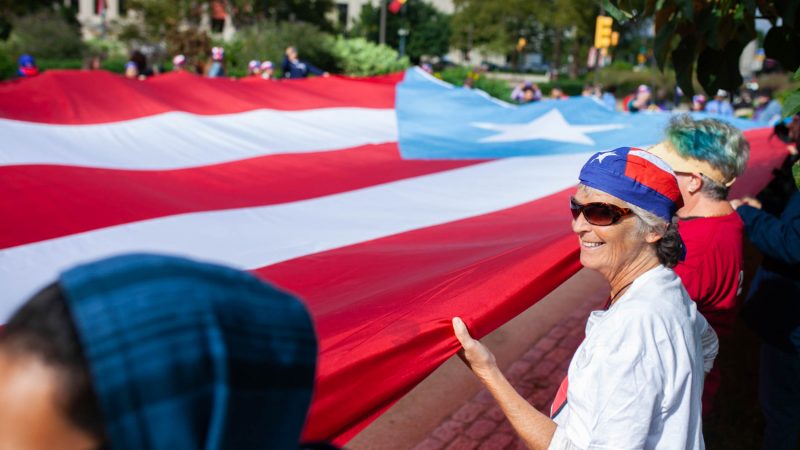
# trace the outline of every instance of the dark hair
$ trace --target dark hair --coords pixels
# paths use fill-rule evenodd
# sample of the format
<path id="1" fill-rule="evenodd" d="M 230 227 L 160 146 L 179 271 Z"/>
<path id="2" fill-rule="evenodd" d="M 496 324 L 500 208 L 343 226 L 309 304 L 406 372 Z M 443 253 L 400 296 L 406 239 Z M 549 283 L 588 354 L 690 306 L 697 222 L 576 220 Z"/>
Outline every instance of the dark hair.
<path id="1" fill-rule="evenodd" d="M 88 366 L 62 290 L 58 284 L 54 283 L 41 290 L 14 313 L 0 333 L 0 347 L 13 355 L 36 357 L 56 371 L 59 384 L 57 390 L 58 400 L 63 413 L 72 424 L 101 442 L 105 441 L 104 425 L 98 399 L 93 389 Z"/>
<path id="2" fill-rule="evenodd" d="M 677 265 L 684 250 L 683 243 L 678 230 L 678 220 L 676 216 L 669 224 L 661 239 L 656 244 L 656 254 L 660 263 L 668 268 L 672 268 Z"/>

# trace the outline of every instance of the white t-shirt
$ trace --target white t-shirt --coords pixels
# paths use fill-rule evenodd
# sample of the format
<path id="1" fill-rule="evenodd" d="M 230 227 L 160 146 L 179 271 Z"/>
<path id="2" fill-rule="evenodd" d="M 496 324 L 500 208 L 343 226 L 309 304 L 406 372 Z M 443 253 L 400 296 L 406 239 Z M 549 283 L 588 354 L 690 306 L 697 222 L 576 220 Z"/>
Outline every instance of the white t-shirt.
<path id="1" fill-rule="evenodd" d="M 704 449 L 701 418 L 701 397 L 705 372 L 711 369 L 718 350 L 717 337 L 686 292 L 679 278 L 671 269 L 659 266 L 640 276 L 609 310 L 591 312 L 586 328 L 586 338 L 576 351 L 568 370 L 567 403 L 555 418 L 557 428 L 549 448 L 554 450 L 571 449 L 654 449 L 697 450 Z"/>

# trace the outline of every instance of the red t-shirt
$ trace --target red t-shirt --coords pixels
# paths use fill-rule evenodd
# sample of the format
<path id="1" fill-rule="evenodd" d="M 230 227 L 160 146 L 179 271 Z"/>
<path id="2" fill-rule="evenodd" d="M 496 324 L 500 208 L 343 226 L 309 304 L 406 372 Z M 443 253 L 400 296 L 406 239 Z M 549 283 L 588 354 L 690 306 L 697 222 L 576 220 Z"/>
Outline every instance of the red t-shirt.
<path id="1" fill-rule="evenodd" d="M 735 211 L 726 216 L 688 219 L 679 221 L 679 231 L 687 250 L 685 261 L 679 263 L 674 269 L 681 279 L 689 295 L 696 303 L 699 311 L 706 319 L 718 335 L 727 336 L 732 332 L 737 310 L 737 297 L 741 290 L 743 278 L 743 257 L 742 252 L 744 223 Z M 712 410 L 713 400 L 720 385 L 721 377 L 719 367 L 715 365 L 706 377 L 702 399 L 704 417 Z"/>
<path id="2" fill-rule="evenodd" d="M 685 261 L 679 263 L 674 269 L 681 279 L 689 295 L 696 303 L 699 311 L 706 319 L 718 335 L 726 336 L 731 333 L 736 316 L 737 296 L 740 292 L 743 278 L 743 262 L 742 247 L 744 223 L 735 211 L 725 216 L 687 219 L 680 220 L 679 231 L 687 250 Z"/>

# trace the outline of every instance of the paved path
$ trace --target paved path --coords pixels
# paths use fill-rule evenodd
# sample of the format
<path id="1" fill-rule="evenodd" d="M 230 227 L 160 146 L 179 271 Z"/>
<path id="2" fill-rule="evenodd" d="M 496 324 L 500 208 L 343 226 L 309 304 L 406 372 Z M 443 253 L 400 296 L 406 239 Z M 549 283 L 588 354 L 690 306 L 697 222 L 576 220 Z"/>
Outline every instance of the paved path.
<path id="1" fill-rule="evenodd" d="M 541 411 L 547 412 L 555 392 L 566 374 L 570 359 L 583 338 L 586 320 L 590 311 L 599 307 L 595 299 L 590 299 L 584 304 L 573 311 L 566 320 L 555 326 L 544 336 L 534 343 L 520 359 L 511 364 L 504 373 L 519 393 Z M 430 435 L 413 448 L 417 450 L 488 450 L 523 449 L 527 448 L 516 436 L 509 423 L 485 388 L 439 424 Z"/>

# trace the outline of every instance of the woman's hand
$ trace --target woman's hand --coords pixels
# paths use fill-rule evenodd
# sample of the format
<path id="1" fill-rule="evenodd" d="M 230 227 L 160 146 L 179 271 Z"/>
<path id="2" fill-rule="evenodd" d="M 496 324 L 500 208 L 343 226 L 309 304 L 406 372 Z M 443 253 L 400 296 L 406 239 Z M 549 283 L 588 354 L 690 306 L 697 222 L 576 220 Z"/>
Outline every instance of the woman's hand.
<path id="1" fill-rule="evenodd" d="M 458 354 L 461 359 L 473 372 L 477 376 L 483 380 L 488 380 L 492 374 L 498 370 L 496 359 L 489 349 L 479 341 L 473 338 L 469 333 L 465 324 L 461 318 L 455 317 L 452 322 L 455 335 L 461 344 L 463 348 Z"/>

